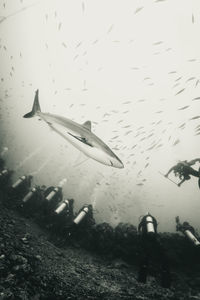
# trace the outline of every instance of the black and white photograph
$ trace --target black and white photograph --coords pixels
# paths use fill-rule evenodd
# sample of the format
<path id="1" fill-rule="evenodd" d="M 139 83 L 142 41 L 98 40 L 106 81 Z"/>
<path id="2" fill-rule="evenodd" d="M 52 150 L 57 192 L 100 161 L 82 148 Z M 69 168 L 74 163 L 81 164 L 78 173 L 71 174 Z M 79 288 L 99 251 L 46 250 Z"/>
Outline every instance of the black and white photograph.
<path id="1" fill-rule="evenodd" d="M 200 0 L 0 0 L 0 300 L 200 300 Z"/>

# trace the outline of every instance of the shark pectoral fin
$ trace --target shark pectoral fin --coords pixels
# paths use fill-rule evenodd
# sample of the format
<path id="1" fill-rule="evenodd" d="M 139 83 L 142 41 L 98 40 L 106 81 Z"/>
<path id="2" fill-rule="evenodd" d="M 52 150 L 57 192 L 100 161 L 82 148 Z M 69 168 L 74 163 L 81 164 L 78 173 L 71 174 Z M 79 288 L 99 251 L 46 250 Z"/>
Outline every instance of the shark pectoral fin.
<path id="1" fill-rule="evenodd" d="M 90 131 L 91 131 L 91 121 L 87 121 L 83 123 L 83 127 L 84 127 Z"/>
<path id="2" fill-rule="evenodd" d="M 76 136 L 72 134 L 69 132 L 67 133 L 72 136 L 81 142 L 90 146 L 92 147 L 94 146 L 90 143 L 89 142 L 85 137 L 80 136 Z"/>

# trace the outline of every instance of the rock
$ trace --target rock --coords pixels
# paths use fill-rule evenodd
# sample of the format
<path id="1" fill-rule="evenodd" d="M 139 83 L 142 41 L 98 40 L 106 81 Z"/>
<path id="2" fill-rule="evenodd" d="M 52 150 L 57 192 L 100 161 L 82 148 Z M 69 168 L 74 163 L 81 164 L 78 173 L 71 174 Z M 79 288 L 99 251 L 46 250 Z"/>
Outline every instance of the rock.
<path id="1" fill-rule="evenodd" d="M 35 257 L 38 261 L 42 261 L 42 257 L 40 255 L 36 255 Z"/>

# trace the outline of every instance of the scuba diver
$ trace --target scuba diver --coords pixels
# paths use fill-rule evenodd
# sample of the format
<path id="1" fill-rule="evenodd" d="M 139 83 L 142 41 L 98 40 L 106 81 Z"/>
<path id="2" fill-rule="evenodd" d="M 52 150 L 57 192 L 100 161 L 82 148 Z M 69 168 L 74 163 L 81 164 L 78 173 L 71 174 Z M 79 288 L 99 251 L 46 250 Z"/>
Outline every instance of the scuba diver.
<path id="1" fill-rule="evenodd" d="M 141 252 L 140 250 L 139 266 L 138 281 L 142 283 L 146 283 L 147 275 L 148 272 L 150 259 L 154 261 L 155 260 L 159 262 L 161 271 L 161 283 L 162 287 L 169 288 L 171 284 L 171 279 L 168 260 L 164 250 L 158 239 L 157 228 L 158 224 L 157 221 L 151 214 L 147 213 L 142 219 L 139 224 L 138 229 L 140 236 Z"/>
<path id="2" fill-rule="evenodd" d="M 74 204 L 74 199 L 65 199 L 65 200 L 60 202 L 55 210 L 52 216 L 53 228 L 53 233 L 54 231 L 55 235 L 62 234 L 62 235 L 66 233 L 69 227 L 70 226 L 71 226 L 74 216 L 73 212 Z"/>
<path id="3" fill-rule="evenodd" d="M 176 222 L 176 231 L 179 231 L 183 233 L 188 239 L 189 240 L 196 246 L 200 246 L 200 242 L 199 242 L 197 233 L 195 231 L 194 227 L 189 224 L 190 223 L 186 221 L 181 224 L 180 221 L 179 216 L 178 216 L 175 218 Z"/>
<path id="4" fill-rule="evenodd" d="M 34 187 L 29 189 L 29 191 L 24 197 L 22 200 L 21 209 L 26 216 L 32 216 L 36 214 L 38 214 L 38 210 L 40 210 L 44 202 L 44 193 L 46 189 L 46 186 L 42 185 L 43 186 L 34 186 Z"/>
<path id="5" fill-rule="evenodd" d="M 29 175 L 24 175 L 20 177 L 9 187 L 8 192 L 8 197 L 6 205 L 12 206 L 14 208 L 20 208 L 23 197 L 28 193 L 30 189 L 33 176 Z"/>
<path id="6" fill-rule="evenodd" d="M 183 161 L 181 161 L 174 166 L 170 168 L 170 170 L 164 175 L 167 179 L 168 177 L 168 176 L 173 170 L 175 175 L 175 176 L 179 176 L 180 180 L 181 180 L 177 185 L 180 187 L 182 183 L 186 181 L 187 180 L 191 179 L 191 175 L 198 178 L 198 185 L 200 189 L 200 167 L 198 171 L 192 168 L 191 166 L 198 162 L 200 163 L 200 158 L 198 158 L 188 162 L 187 160 Z"/>

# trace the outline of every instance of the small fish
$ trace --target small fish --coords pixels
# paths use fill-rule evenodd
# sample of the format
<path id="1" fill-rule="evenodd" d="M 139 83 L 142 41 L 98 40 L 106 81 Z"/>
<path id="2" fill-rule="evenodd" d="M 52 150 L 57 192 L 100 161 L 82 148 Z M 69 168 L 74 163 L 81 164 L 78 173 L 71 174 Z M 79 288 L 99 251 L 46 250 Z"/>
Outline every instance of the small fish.
<path id="1" fill-rule="evenodd" d="M 200 118 L 200 116 L 195 116 L 195 117 L 188 119 L 190 120 L 194 120 Z"/>
<path id="2" fill-rule="evenodd" d="M 159 45 L 163 43 L 163 41 L 160 41 L 153 43 L 153 45 Z"/>
<path id="3" fill-rule="evenodd" d="M 108 30 L 107 33 L 108 35 L 112 30 L 114 25 L 112 24 Z"/>
<path id="4" fill-rule="evenodd" d="M 76 48 L 80 47 L 82 43 L 83 42 L 79 42 L 76 46 Z"/>
<path id="5" fill-rule="evenodd" d="M 146 139 L 146 137 L 144 137 L 139 140 L 140 141 L 142 141 Z"/>
<path id="6" fill-rule="evenodd" d="M 149 138 L 153 136 L 154 134 L 155 133 L 152 133 L 146 137 Z"/>
<path id="7" fill-rule="evenodd" d="M 183 128 L 184 127 L 186 123 L 184 123 L 182 124 L 177 128 Z"/>
<path id="8" fill-rule="evenodd" d="M 194 25 L 194 15 L 192 13 L 192 22 Z"/>
<path id="9" fill-rule="evenodd" d="M 123 104 L 128 104 L 132 102 L 130 101 L 126 101 L 126 102 L 121 103 Z"/>
<path id="10" fill-rule="evenodd" d="M 135 14 L 142 10 L 144 7 L 139 7 L 135 10 Z"/>
<path id="11" fill-rule="evenodd" d="M 197 98 L 193 98 L 192 101 L 199 100 L 200 100 L 200 97 L 195 97 Z"/>
<path id="12" fill-rule="evenodd" d="M 180 143 L 180 140 L 178 139 L 174 142 L 173 146 L 178 145 L 176 144 Z"/>
<path id="13" fill-rule="evenodd" d="M 58 30 L 60 30 L 62 25 L 61 21 L 58 26 Z"/>
<path id="14" fill-rule="evenodd" d="M 72 59 L 75 60 L 77 59 L 79 55 L 77 55 Z"/>
<path id="15" fill-rule="evenodd" d="M 159 144 L 156 148 L 156 149 L 162 147 L 163 145 L 164 144 Z"/>
<path id="16" fill-rule="evenodd" d="M 85 10 L 85 4 L 86 3 L 82 2 L 82 12 L 86 11 Z"/>
<path id="17" fill-rule="evenodd" d="M 67 48 L 67 46 L 63 41 L 62 46 L 66 48 Z"/>
<path id="18" fill-rule="evenodd" d="M 125 134 L 125 136 L 131 133 L 132 131 L 131 129 L 129 132 L 128 130 Z"/>
<path id="19" fill-rule="evenodd" d="M 175 96 L 181 93 L 186 89 L 184 88 L 182 89 L 175 94 Z"/>
<path id="20" fill-rule="evenodd" d="M 190 81 L 195 79 L 197 77 L 190 77 L 190 78 L 186 80 L 186 83 Z"/>
<path id="21" fill-rule="evenodd" d="M 147 150 L 148 151 L 153 149 L 156 145 L 156 144 L 152 146 L 145 150 Z"/>
<path id="22" fill-rule="evenodd" d="M 180 86 L 180 82 L 176 83 L 172 88 L 174 88 L 178 86 L 179 84 Z"/>
<path id="23" fill-rule="evenodd" d="M 183 107 L 182 107 L 177 110 L 183 110 L 189 108 L 187 107 L 191 107 L 188 105 Z"/>

